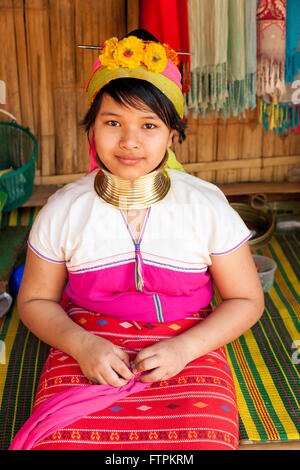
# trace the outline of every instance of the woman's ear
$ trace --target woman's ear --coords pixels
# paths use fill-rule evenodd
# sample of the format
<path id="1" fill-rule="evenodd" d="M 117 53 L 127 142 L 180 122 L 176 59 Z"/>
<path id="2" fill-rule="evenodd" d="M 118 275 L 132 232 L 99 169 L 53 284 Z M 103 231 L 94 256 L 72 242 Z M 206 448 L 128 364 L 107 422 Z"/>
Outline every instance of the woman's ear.
<path id="1" fill-rule="evenodd" d="M 171 146 L 173 142 L 173 138 L 175 133 L 175 130 L 173 129 L 170 130 L 169 138 L 168 142 L 167 147 L 170 147 Z"/>

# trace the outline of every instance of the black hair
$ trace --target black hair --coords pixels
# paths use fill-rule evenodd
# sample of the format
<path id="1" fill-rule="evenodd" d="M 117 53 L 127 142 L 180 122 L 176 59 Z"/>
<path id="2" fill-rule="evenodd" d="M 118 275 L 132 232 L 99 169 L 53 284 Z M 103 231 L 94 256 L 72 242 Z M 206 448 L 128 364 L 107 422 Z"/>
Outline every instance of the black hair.
<path id="1" fill-rule="evenodd" d="M 111 81 L 100 90 L 96 96 L 90 108 L 81 123 L 85 130 L 88 136 L 91 128 L 94 124 L 97 115 L 100 108 L 104 93 L 108 94 L 118 103 L 125 106 L 130 106 L 142 110 L 147 106 L 162 120 L 169 129 L 175 129 L 178 133 L 178 139 L 180 143 L 186 138 L 185 134 L 186 124 L 180 117 L 173 103 L 156 87 L 148 81 L 134 78 L 119 78 Z M 152 34 L 145 30 L 138 29 L 130 33 L 126 37 L 133 35 L 144 40 L 158 41 Z"/>

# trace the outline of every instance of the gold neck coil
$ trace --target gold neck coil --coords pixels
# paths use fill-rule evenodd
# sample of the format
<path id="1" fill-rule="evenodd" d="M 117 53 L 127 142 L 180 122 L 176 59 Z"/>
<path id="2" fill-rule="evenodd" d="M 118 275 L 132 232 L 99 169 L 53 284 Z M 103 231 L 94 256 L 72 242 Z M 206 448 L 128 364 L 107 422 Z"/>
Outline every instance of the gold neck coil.
<path id="1" fill-rule="evenodd" d="M 167 171 L 163 168 L 159 168 L 150 173 L 133 180 L 126 180 L 119 177 L 102 168 L 96 175 L 94 185 L 95 190 L 99 197 L 109 204 L 124 210 L 143 209 L 148 208 L 165 197 L 170 188 L 170 178 Z"/>

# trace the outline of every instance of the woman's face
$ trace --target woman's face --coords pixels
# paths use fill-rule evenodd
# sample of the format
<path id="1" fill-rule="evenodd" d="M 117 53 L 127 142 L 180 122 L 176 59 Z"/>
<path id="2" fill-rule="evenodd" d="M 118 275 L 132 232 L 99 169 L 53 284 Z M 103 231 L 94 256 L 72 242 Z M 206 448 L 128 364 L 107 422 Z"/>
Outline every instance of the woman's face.
<path id="1" fill-rule="evenodd" d="M 94 127 L 95 141 L 97 153 L 105 166 L 114 174 L 124 179 L 132 180 L 147 174 L 156 168 L 160 163 L 164 157 L 167 147 L 171 146 L 173 136 L 175 131 L 169 129 L 159 117 L 145 104 L 144 108 L 140 110 L 127 106 L 126 107 L 119 104 L 109 95 L 105 93 L 103 96 L 101 105 L 95 121 Z"/>

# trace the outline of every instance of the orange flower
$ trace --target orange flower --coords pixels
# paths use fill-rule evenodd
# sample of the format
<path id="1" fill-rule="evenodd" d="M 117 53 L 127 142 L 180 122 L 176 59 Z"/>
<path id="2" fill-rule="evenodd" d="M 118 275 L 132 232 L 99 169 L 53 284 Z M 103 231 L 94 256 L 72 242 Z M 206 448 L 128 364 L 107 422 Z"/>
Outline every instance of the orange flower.
<path id="1" fill-rule="evenodd" d="M 177 66 L 178 66 L 180 61 L 179 61 L 177 53 L 168 45 L 165 43 L 163 43 L 163 46 L 166 52 L 166 54 L 167 58 L 171 61 Z"/>

